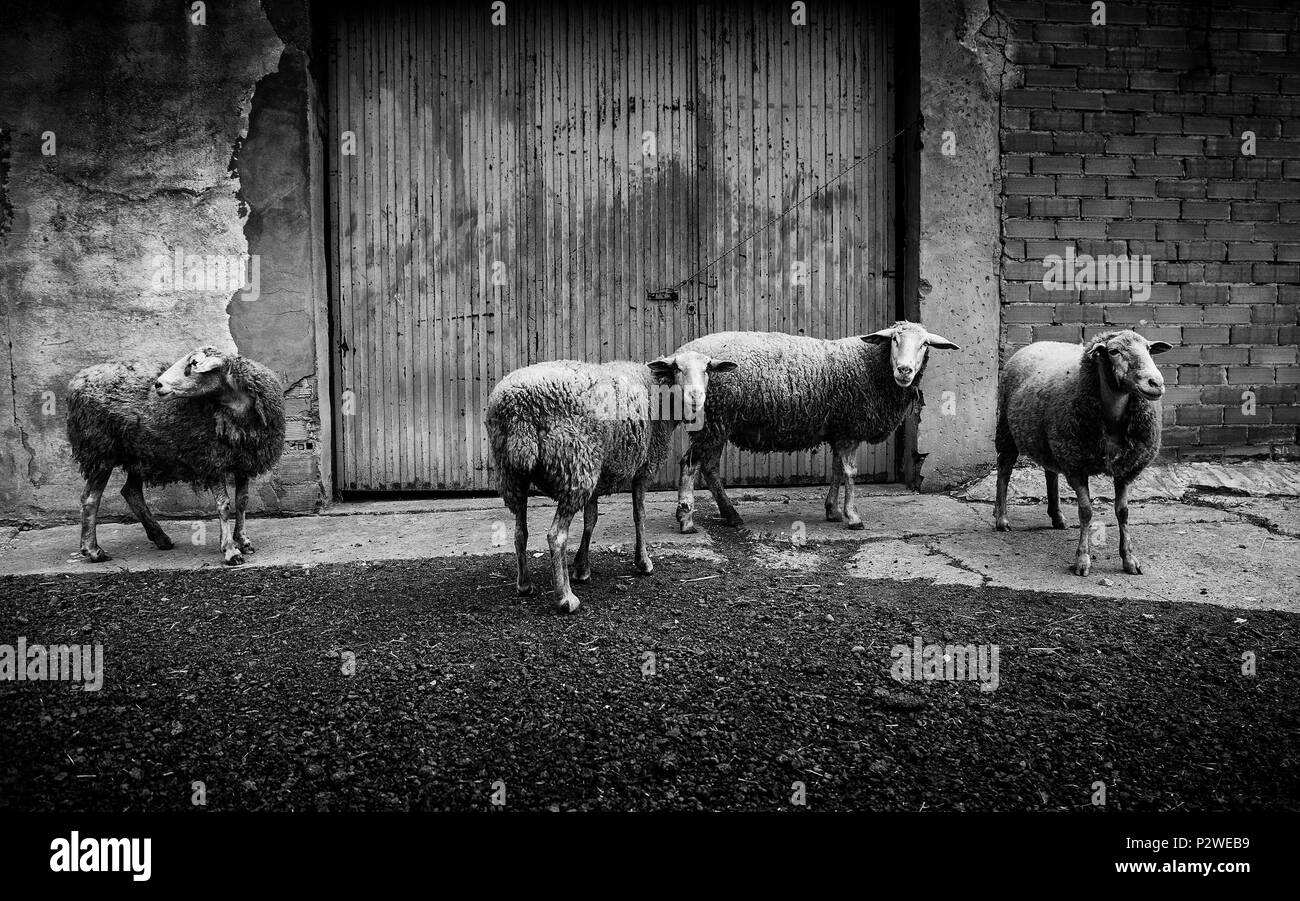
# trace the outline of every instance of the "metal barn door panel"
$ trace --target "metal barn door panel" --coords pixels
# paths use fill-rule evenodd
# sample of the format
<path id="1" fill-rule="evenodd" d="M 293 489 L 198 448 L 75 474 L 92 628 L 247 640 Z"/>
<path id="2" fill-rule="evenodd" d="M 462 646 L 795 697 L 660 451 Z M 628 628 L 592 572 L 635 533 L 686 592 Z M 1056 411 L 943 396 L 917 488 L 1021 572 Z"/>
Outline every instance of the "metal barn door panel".
<path id="1" fill-rule="evenodd" d="M 792 25 L 788 5 L 702 7 L 697 41 L 699 122 L 702 174 L 703 256 L 709 261 L 789 209 L 789 213 L 712 269 L 700 287 L 699 333 L 734 329 L 783 332 L 830 339 L 873 331 L 895 322 L 895 188 L 893 144 L 866 158 L 894 135 L 893 25 L 889 9 L 870 4 L 808 4 L 808 23 Z M 772 484 L 827 481 L 831 472 L 829 452 L 753 455 L 729 449 L 723 457 L 723 478 L 734 484 Z M 859 478 L 886 480 L 895 477 L 893 440 L 859 451 Z"/>
<path id="2" fill-rule="evenodd" d="M 782 6 L 746 8 L 509 4 L 507 26 L 494 27 L 480 4 L 458 8 L 372 3 L 345 12 L 336 25 L 330 88 L 334 308 L 338 484 L 342 490 L 492 489 L 494 482 L 481 412 L 493 383 L 512 368 L 547 359 L 651 359 L 702 333 L 730 328 L 790 331 L 820 336 L 873 330 L 892 320 L 893 201 L 890 154 L 883 153 L 682 288 L 678 300 L 650 300 L 646 292 L 672 286 L 858 159 L 893 129 L 888 24 L 845 9 L 794 27 Z M 727 459 L 729 479 L 752 483 L 825 479 L 825 461 L 805 455 L 734 458 Z M 863 452 L 863 475 L 890 476 L 892 450 Z M 793 262 L 805 262 L 806 285 L 792 280 Z M 660 484 L 674 484 L 676 453 Z"/>

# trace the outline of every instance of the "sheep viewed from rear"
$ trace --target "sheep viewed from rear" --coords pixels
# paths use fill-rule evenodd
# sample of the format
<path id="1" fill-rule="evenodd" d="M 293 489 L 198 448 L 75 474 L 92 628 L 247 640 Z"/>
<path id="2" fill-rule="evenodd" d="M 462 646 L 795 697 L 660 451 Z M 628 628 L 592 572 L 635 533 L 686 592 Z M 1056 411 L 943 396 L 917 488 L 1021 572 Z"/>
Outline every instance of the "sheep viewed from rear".
<path id="1" fill-rule="evenodd" d="M 532 584 L 527 563 L 527 497 L 531 486 L 557 502 L 548 538 L 558 606 L 562 612 L 574 612 L 581 602 L 571 590 L 566 555 L 570 523 L 579 510 L 584 512 L 583 536 L 573 564 L 573 581 L 586 582 L 591 574 L 589 547 L 598 516 L 598 498 L 630 480 L 632 489 L 636 569 L 645 574 L 654 569 L 644 541 L 644 497 L 647 483 L 666 457 L 673 431 L 682 420 L 693 425 L 702 416 L 711 374 L 733 370 L 736 364 L 695 352 L 680 352 L 645 365 L 629 362 L 594 364 L 566 360 L 536 364 L 508 373 L 493 390 L 486 405 L 485 422 L 496 467 L 501 498 L 514 515 L 518 593 L 531 594 Z"/>
<path id="2" fill-rule="evenodd" d="M 112 559 L 97 545 L 96 522 L 101 496 L 114 468 L 122 467 L 127 478 L 120 492 L 158 549 L 169 550 L 174 546 L 146 505 L 142 486 L 184 482 L 216 493 L 221 529 L 221 550 L 225 564 L 239 565 L 254 548 L 244 531 L 249 481 L 273 468 L 282 454 L 285 432 L 282 383 L 272 371 L 249 359 L 205 346 L 184 356 L 170 366 L 140 362 L 117 362 L 93 366 L 79 372 L 69 384 L 67 429 L 72 452 L 87 482 L 81 501 L 81 553 L 92 563 Z M 233 514 L 227 483 L 234 482 Z"/>
<path id="3" fill-rule="evenodd" d="M 738 527 L 744 523 L 727 497 L 719 473 L 719 460 L 728 441 L 752 453 L 807 451 L 827 442 L 833 454 L 833 471 L 825 505 L 827 521 L 844 521 L 851 530 L 863 528 L 854 504 L 857 450 L 863 442 L 875 444 L 889 437 L 920 400 L 920 384 L 930 348 L 957 349 L 956 344 L 913 323 L 902 321 L 872 334 L 829 340 L 766 332 L 725 332 L 708 335 L 683 345 L 678 352 L 696 352 L 733 360 L 740 371 L 714 381 L 710 389 L 709 414 L 702 429 L 691 434 L 691 445 L 683 458 L 676 515 L 683 533 L 694 532 L 694 489 L 697 472 L 702 474 L 726 523 Z"/>
<path id="4" fill-rule="evenodd" d="M 1088 477 L 1105 474 L 1114 480 L 1120 552 L 1125 573 L 1142 574 L 1142 567 L 1133 553 L 1128 528 L 1128 493 L 1131 483 L 1158 454 L 1161 442 L 1161 399 L 1165 390 L 1163 379 L 1151 356 L 1171 349 L 1164 341 L 1151 342 L 1131 329 L 1100 334 L 1085 345 L 1039 341 L 1020 350 L 1005 365 L 1000 386 L 996 443 L 998 466 L 995 523 L 998 531 L 1008 531 L 1007 494 L 1012 468 L 1021 453 L 1045 468 L 1049 518 L 1055 528 L 1065 528 L 1059 505 L 1059 475 L 1064 475 L 1077 497 L 1080 531 L 1072 572 L 1085 577 L 1091 569 L 1091 507 Z"/>

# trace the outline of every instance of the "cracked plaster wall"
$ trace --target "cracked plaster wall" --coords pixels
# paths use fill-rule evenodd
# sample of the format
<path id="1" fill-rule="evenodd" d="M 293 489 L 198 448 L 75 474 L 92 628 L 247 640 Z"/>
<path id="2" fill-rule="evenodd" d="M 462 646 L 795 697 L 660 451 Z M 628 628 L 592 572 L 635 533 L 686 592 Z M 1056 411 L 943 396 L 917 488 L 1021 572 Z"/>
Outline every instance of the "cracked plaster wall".
<path id="1" fill-rule="evenodd" d="M 922 0 L 920 12 L 920 103 L 924 122 L 920 166 L 920 318 L 927 328 L 956 342 L 962 349 L 932 361 L 926 375 L 926 405 L 918 433 L 918 453 L 925 457 L 921 472 L 926 490 L 947 488 L 979 475 L 993 465 L 999 347 L 1001 236 L 1000 116 L 1002 91 L 1018 74 L 1005 58 L 1006 23 L 990 13 L 988 0 Z M 956 153 L 943 155 L 944 132 L 952 132 Z M 952 392 L 946 409 L 944 392 Z"/>
<path id="2" fill-rule="evenodd" d="M 0 374 L 0 520 L 51 519 L 74 517 L 81 485 L 65 436 L 65 390 L 71 375 L 89 364 L 127 357 L 171 361 L 205 343 L 247 354 L 276 369 L 288 388 L 289 444 L 279 470 L 256 485 L 252 507 L 259 509 L 310 509 L 322 502 L 329 473 L 323 468 L 316 360 L 322 359 L 324 278 L 318 108 L 307 63 L 306 2 L 269 3 L 266 11 L 254 0 L 208 5 L 207 25 L 190 24 L 187 4 L 130 0 L 115 5 L 10 3 L 0 39 Z M 179 250 L 196 254 L 261 254 L 261 296 L 253 303 L 233 299 L 229 291 L 156 290 L 150 259 Z M 210 511 L 210 498 L 195 496 L 185 485 L 149 491 L 151 502 L 162 512 Z M 106 512 L 123 512 L 119 473 L 104 496 Z M 56 154 L 41 154 L 46 132 L 54 132 Z"/>

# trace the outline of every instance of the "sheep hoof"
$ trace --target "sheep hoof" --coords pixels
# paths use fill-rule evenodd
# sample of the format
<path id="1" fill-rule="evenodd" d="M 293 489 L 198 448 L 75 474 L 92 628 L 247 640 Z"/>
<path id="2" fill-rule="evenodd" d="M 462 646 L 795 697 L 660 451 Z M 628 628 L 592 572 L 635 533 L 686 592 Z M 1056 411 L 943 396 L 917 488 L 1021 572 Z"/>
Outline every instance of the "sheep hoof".
<path id="1" fill-rule="evenodd" d="M 81 554 L 87 558 L 86 562 L 97 563 L 110 561 L 113 558 L 97 546 L 92 548 L 81 548 Z"/>
<path id="2" fill-rule="evenodd" d="M 1077 557 L 1072 570 L 1077 576 L 1086 577 L 1089 573 L 1091 564 L 1091 560 L 1089 555 L 1081 555 Z"/>
<path id="3" fill-rule="evenodd" d="M 228 554 L 224 558 L 225 565 L 232 566 L 242 565 L 245 561 L 243 555 L 237 552 Z"/>
<path id="4" fill-rule="evenodd" d="M 1064 529 L 1067 527 L 1063 517 L 1057 515 L 1051 518 L 1052 527 L 1055 529 Z"/>
<path id="5" fill-rule="evenodd" d="M 576 611 L 580 605 L 580 601 L 576 596 L 570 595 L 570 596 L 560 599 L 557 605 L 558 609 L 561 613 L 572 613 Z"/>
<path id="6" fill-rule="evenodd" d="M 583 570 L 576 570 L 572 573 L 571 578 L 574 581 L 581 583 L 585 583 L 590 581 L 592 574 L 590 567 Z"/>
<path id="7" fill-rule="evenodd" d="M 844 516 L 840 511 L 827 508 L 825 518 L 829 522 L 839 522 L 844 520 Z"/>
<path id="8" fill-rule="evenodd" d="M 698 530 L 691 516 L 686 519 L 681 521 L 680 532 L 682 534 L 695 534 Z"/>
<path id="9" fill-rule="evenodd" d="M 849 521 L 844 528 L 851 530 L 863 530 L 865 526 L 864 522 L 859 519 Z"/>
<path id="10" fill-rule="evenodd" d="M 244 538 L 237 542 L 238 546 L 243 553 L 248 554 L 255 553 L 255 548 L 251 540 Z"/>
<path id="11" fill-rule="evenodd" d="M 735 528 L 744 528 L 745 524 L 743 519 L 738 515 L 734 515 L 724 518 L 724 521 L 727 526 Z"/>
<path id="12" fill-rule="evenodd" d="M 531 582 L 526 583 L 517 583 L 516 588 L 518 596 L 529 596 L 533 594 L 533 586 Z"/>
<path id="13" fill-rule="evenodd" d="M 995 520 L 995 525 L 996 531 L 1003 532 L 1012 530 L 1011 529 L 1009 521 L 1006 517 L 1000 517 Z"/>
<path id="14" fill-rule="evenodd" d="M 1140 564 L 1136 558 L 1131 557 L 1123 562 L 1123 568 L 1125 573 L 1132 575 L 1139 575 L 1143 574 Z"/>
<path id="15" fill-rule="evenodd" d="M 154 539 L 154 543 L 157 549 L 166 551 L 174 549 L 174 545 L 170 538 L 165 535 L 161 535 Z"/>
<path id="16" fill-rule="evenodd" d="M 652 561 L 648 558 L 644 560 L 638 560 L 636 563 L 636 567 L 637 571 L 643 574 L 651 574 L 654 569 Z"/>

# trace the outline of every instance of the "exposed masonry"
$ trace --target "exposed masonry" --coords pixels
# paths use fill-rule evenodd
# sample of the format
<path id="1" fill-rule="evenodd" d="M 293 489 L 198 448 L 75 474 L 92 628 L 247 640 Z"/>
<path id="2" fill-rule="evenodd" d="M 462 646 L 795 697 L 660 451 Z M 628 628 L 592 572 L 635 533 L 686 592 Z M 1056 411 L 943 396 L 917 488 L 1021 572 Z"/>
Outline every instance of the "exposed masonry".
<path id="1" fill-rule="evenodd" d="M 1300 297 L 1300 13 L 1294 5 L 1253 0 L 1226 7 L 1184 3 L 1106 4 L 1107 26 L 1091 26 L 1092 3 L 1001 2 L 994 8 L 1013 22 L 1009 56 L 1023 67 L 1023 85 L 1004 91 L 1002 112 L 1003 218 L 1003 355 L 1037 339 L 1077 341 L 1112 327 L 1130 328 L 1179 346 L 1158 360 L 1170 389 L 1164 407 L 1165 459 L 1229 459 L 1254 455 L 1296 456 L 1298 447 L 1297 313 Z M 1125 291 L 1048 291 L 1042 284 L 1044 258 L 1073 246 L 1078 254 L 1150 255 L 1153 279 L 1150 296 L 1138 303 Z M 1242 133 L 1256 134 L 1256 156 L 1242 155 Z M 1255 392 L 1254 414 L 1243 410 L 1243 391 Z"/>

